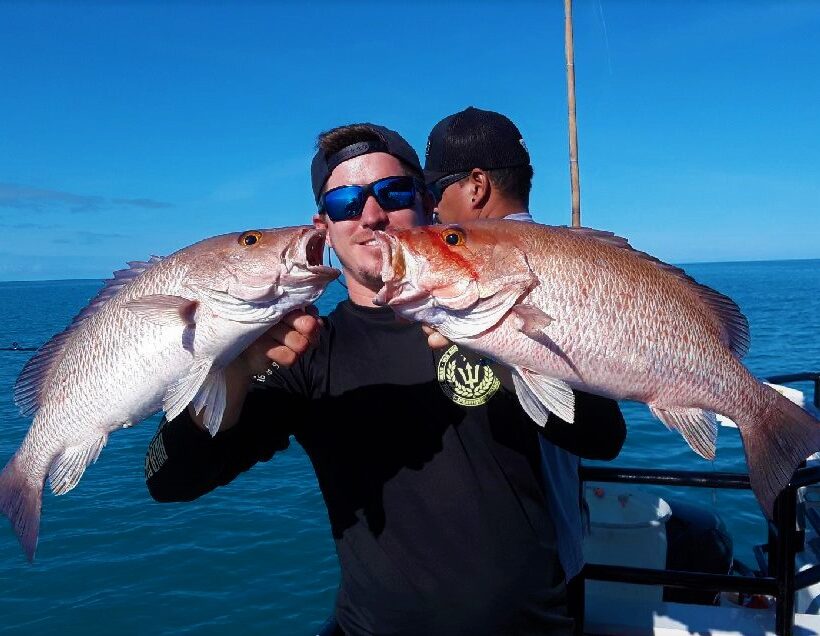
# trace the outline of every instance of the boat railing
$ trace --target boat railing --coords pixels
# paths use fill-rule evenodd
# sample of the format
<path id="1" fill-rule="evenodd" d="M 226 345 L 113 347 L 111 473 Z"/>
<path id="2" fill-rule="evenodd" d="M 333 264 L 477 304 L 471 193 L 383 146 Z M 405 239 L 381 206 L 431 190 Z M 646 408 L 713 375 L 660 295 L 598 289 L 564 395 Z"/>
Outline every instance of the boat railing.
<path id="1" fill-rule="evenodd" d="M 805 519 L 798 513 L 797 492 L 799 488 L 820 482 L 820 466 L 798 468 L 788 485 L 776 499 L 773 517 L 768 523 L 768 542 L 765 548 L 768 558 L 760 550 L 757 555 L 764 576 L 742 576 L 588 563 L 582 571 L 576 602 L 582 607 L 584 580 L 592 580 L 649 585 L 661 585 L 692 590 L 703 590 L 767 595 L 775 598 L 775 633 L 779 636 L 791 636 L 794 628 L 795 596 L 796 591 L 820 582 L 820 565 L 815 565 L 799 573 L 795 572 L 796 554 L 803 549 L 805 534 Z M 634 468 L 582 466 L 580 475 L 583 482 L 611 482 L 728 489 L 750 489 L 749 474 L 722 472 L 643 469 Z M 814 382 L 813 403 L 820 409 L 820 372 L 771 376 L 768 381 L 775 384 Z M 576 634 L 584 634 L 583 611 L 576 625 Z"/>

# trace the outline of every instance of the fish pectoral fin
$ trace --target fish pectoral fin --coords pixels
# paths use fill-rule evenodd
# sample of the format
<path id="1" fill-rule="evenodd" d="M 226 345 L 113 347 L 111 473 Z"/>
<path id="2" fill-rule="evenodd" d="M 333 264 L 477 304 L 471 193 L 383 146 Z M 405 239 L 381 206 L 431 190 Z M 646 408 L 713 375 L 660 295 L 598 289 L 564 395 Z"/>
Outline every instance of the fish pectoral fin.
<path id="1" fill-rule="evenodd" d="M 211 436 L 215 436 L 219 429 L 226 405 L 226 384 L 223 369 L 211 370 L 192 402 L 195 411 L 198 415 L 205 408 L 204 423 Z"/>
<path id="2" fill-rule="evenodd" d="M 550 414 L 550 412 L 539 400 L 519 374 L 517 369 L 513 369 L 512 376 L 516 394 L 522 407 L 529 417 L 540 426 L 545 426 Z"/>
<path id="3" fill-rule="evenodd" d="M 521 323 L 518 329 L 527 336 L 539 342 L 544 339 L 545 330 L 554 320 L 553 318 L 534 305 L 524 303 L 513 307 L 512 312 L 520 319 Z"/>
<path id="4" fill-rule="evenodd" d="M 199 360 L 192 369 L 190 374 L 180 380 L 169 388 L 164 400 L 164 407 L 167 419 L 171 420 L 178 416 L 190 402 L 197 414 L 205 410 L 203 423 L 212 436 L 216 435 L 220 427 L 226 404 L 226 384 L 223 370 L 213 368 L 212 360 Z"/>
<path id="5" fill-rule="evenodd" d="M 208 377 L 213 361 L 209 359 L 200 359 L 195 361 L 188 375 L 181 378 L 169 386 L 163 399 L 163 409 L 169 421 L 175 419 L 194 399 Z"/>
<path id="6" fill-rule="evenodd" d="M 62 495 L 73 489 L 77 484 L 88 466 L 96 461 L 107 441 L 107 433 L 98 437 L 87 440 L 80 444 L 67 447 L 54 461 L 49 468 L 49 480 L 52 492 L 56 495 Z"/>
<path id="7" fill-rule="evenodd" d="M 512 374 L 517 396 L 522 407 L 532 420 L 541 426 L 545 426 L 551 412 L 561 419 L 569 423 L 574 423 L 574 408 L 575 396 L 570 386 L 561 380 L 550 378 L 520 367 L 515 367 Z"/>
<path id="8" fill-rule="evenodd" d="M 125 302 L 124 307 L 138 316 L 156 324 L 172 326 L 194 326 L 196 322 L 196 312 L 199 302 L 178 296 L 157 294 L 144 296 Z"/>
<path id="9" fill-rule="evenodd" d="M 692 450 L 702 457 L 712 461 L 715 457 L 718 424 L 715 413 L 696 408 L 666 408 L 658 405 L 648 404 L 650 411 L 670 429 L 678 431 L 683 437 Z"/>

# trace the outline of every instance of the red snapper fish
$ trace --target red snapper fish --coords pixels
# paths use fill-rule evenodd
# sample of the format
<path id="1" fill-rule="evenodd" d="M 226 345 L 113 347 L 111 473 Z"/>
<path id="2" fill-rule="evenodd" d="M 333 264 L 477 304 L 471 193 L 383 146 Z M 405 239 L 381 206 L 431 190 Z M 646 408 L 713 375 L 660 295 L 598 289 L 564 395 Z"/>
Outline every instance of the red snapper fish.
<path id="1" fill-rule="evenodd" d="M 748 323 L 733 300 L 695 281 L 684 272 L 630 247 L 627 241 L 612 234 L 587 228 L 554 227 L 508 220 L 473 221 L 459 225 L 419 227 L 393 234 L 375 232 L 383 253 L 382 286 L 375 303 L 391 306 L 398 315 L 433 326 L 448 339 L 491 357 L 511 368 L 517 396 L 531 419 L 544 425 L 550 412 L 571 423 L 575 412 L 572 388 L 612 398 L 642 401 L 669 428 L 678 431 L 697 454 L 713 460 L 717 436 L 716 412 L 735 421 L 741 433 L 753 490 L 764 511 L 771 516 L 775 497 L 787 485 L 799 463 L 820 449 L 820 421 L 751 375 L 741 362 L 749 347 Z"/>
<path id="2" fill-rule="evenodd" d="M 153 257 L 147 262 L 129 262 L 129 268 L 116 273 L 70 325 L 40 348 L 23 368 L 15 386 L 15 401 L 23 414 L 35 417 L 21 445 L 0 474 L 0 509 L 10 520 L 28 559 L 33 560 L 38 538 L 44 481 L 48 477 L 54 495 L 65 494 L 76 486 L 87 467 L 96 460 L 112 431 L 131 426 L 162 409 L 171 420 L 191 403 L 198 414 L 204 410 L 204 423 L 213 436 L 218 431 L 227 399 L 223 369 L 251 343 L 289 311 L 311 304 L 340 272 L 322 264 L 323 232 L 307 226 L 229 234 L 206 239 L 164 258 Z"/>

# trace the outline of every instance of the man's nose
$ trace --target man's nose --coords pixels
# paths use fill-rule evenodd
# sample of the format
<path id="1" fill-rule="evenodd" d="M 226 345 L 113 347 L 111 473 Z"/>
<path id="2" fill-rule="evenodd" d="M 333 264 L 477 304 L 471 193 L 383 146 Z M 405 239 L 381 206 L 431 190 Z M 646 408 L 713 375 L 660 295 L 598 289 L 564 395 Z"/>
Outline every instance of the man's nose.
<path id="1" fill-rule="evenodd" d="M 363 227 L 374 228 L 383 227 L 387 225 L 389 221 L 387 212 L 380 206 L 375 197 L 371 195 L 366 200 L 363 208 L 360 222 Z"/>

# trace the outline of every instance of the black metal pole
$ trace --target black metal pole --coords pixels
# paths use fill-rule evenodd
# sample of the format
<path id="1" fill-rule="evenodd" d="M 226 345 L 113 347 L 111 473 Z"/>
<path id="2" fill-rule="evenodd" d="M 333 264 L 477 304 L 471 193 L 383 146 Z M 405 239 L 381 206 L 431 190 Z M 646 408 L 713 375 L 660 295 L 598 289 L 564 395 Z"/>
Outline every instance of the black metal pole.
<path id="1" fill-rule="evenodd" d="M 695 590 L 730 591 L 757 594 L 776 595 L 778 589 L 776 579 L 771 577 L 753 577 L 670 570 L 665 570 L 617 565 L 610 565 L 587 563 L 584 569 L 586 579 L 591 580 L 647 585 L 660 585 Z"/>
<path id="2" fill-rule="evenodd" d="M 775 624 L 777 636 L 792 636 L 794 624 L 795 594 L 795 532 L 796 510 L 796 489 L 790 485 L 779 495 L 775 508 L 775 516 L 778 533 L 776 545 L 777 562 L 776 577 L 778 591 L 777 596 Z"/>
<path id="3" fill-rule="evenodd" d="M 568 608 L 570 616 L 574 618 L 574 636 L 584 636 L 585 606 L 585 576 L 583 570 L 567 585 Z"/>
<path id="4" fill-rule="evenodd" d="M 582 465 L 580 472 L 582 481 L 628 483 L 715 488 L 750 489 L 750 482 L 748 474 L 723 472 L 652 469 L 642 469 L 623 467 L 602 467 Z"/>

